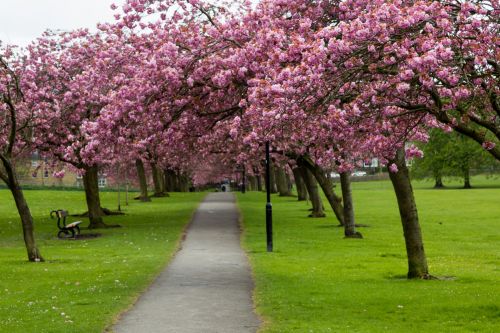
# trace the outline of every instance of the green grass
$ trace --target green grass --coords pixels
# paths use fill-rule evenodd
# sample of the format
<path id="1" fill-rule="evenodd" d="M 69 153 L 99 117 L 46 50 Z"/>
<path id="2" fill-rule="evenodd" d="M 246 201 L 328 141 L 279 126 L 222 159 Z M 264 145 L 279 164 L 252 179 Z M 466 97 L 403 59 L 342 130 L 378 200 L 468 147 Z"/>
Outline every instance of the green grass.
<path id="1" fill-rule="evenodd" d="M 175 193 L 169 198 L 154 199 L 151 203 L 131 202 L 130 206 L 124 207 L 127 215 L 108 217 L 104 220 L 110 224 L 121 224 L 122 228 L 97 231 L 103 235 L 97 239 L 73 241 L 58 240 L 56 222 L 49 218 L 49 210 L 63 208 L 75 213 L 85 211 L 84 192 L 40 191 L 25 191 L 26 196 L 35 220 L 35 229 L 39 248 L 47 261 L 43 263 L 28 263 L 19 220 L 9 192 L 0 189 L 0 331 L 12 333 L 51 332 L 102 332 L 106 326 L 110 325 L 119 313 L 130 305 L 167 263 L 176 249 L 181 235 L 194 210 L 204 193 L 182 194 Z M 116 208 L 117 193 L 102 193 L 101 199 L 105 207 Z M 83 229 L 82 234 L 91 232 Z"/>
<path id="2" fill-rule="evenodd" d="M 365 239 L 343 239 L 343 230 L 337 227 L 331 211 L 325 219 L 307 219 L 308 204 L 296 202 L 296 198 L 281 198 L 273 195 L 275 253 L 265 253 L 264 194 L 253 192 L 238 196 L 243 215 L 244 235 L 242 242 L 249 254 L 256 282 L 255 298 L 258 312 L 267 322 L 262 332 L 500 332 L 500 234 L 499 229 L 500 207 L 500 180 L 477 177 L 473 179 L 473 184 L 484 188 L 468 190 L 456 189 L 432 190 L 430 182 L 415 182 L 415 192 L 431 275 L 455 278 L 451 280 L 406 281 L 407 264 L 403 236 L 395 197 L 390 182 L 363 182 L 352 185 L 357 222 L 370 226 L 360 229 Z M 448 183 L 458 188 L 459 181 Z"/>

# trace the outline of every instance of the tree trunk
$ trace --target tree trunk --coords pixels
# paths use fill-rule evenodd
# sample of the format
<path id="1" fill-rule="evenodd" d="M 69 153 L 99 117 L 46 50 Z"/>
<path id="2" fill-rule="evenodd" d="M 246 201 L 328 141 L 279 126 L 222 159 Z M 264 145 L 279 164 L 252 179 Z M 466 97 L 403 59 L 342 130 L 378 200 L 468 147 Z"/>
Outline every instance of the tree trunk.
<path id="1" fill-rule="evenodd" d="M 165 177 L 164 170 L 160 168 L 157 168 L 158 176 L 159 182 L 160 180 L 160 185 L 162 193 L 164 193 L 164 196 L 169 197 L 169 195 L 166 190 Z"/>
<path id="2" fill-rule="evenodd" d="M 395 164 L 398 168 L 398 172 L 388 172 L 396 194 L 403 228 L 407 254 L 408 260 L 408 279 L 421 278 L 426 279 L 430 278 L 424 248 L 421 231 L 419 223 L 418 214 L 411 183 L 407 166 L 406 165 L 404 149 L 399 149 L 394 160 L 389 162 Z"/>
<path id="3" fill-rule="evenodd" d="M 172 179 L 173 191 L 176 192 L 182 192 L 181 186 L 181 182 L 180 175 L 177 171 L 173 171 L 172 175 Z"/>
<path id="4" fill-rule="evenodd" d="M 186 192 L 186 188 L 184 175 L 182 173 L 178 173 L 178 182 L 179 192 Z"/>
<path id="5" fill-rule="evenodd" d="M 301 175 L 300 168 L 296 167 L 292 169 L 292 170 L 294 177 L 297 192 L 298 196 L 298 201 L 306 201 L 308 198 L 307 193 L 307 189 L 302 176 Z"/>
<path id="6" fill-rule="evenodd" d="M 256 175 L 253 175 L 252 178 L 252 190 L 254 191 L 258 191 L 258 179 Z"/>
<path id="7" fill-rule="evenodd" d="M 262 182 L 262 178 L 260 174 L 258 174 L 257 173 L 256 178 L 257 191 L 262 192 L 263 190 Z"/>
<path id="8" fill-rule="evenodd" d="M 253 176 L 251 175 L 247 175 L 246 178 L 246 183 L 245 190 L 248 191 L 253 191 Z"/>
<path id="9" fill-rule="evenodd" d="M 179 173 L 178 176 L 179 188 L 179 192 L 189 192 L 190 179 L 189 178 L 186 174 L 183 174 Z"/>
<path id="10" fill-rule="evenodd" d="M 279 196 L 292 196 L 292 194 L 289 188 L 289 186 L 284 168 L 279 167 L 275 165 L 276 186 L 277 185 Z"/>
<path id="11" fill-rule="evenodd" d="M 249 189 L 251 191 L 257 191 L 258 186 L 257 183 L 257 179 L 256 175 L 251 175 L 249 176 L 248 177 Z"/>
<path id="12" fill-rule="evenodd" d="M 83 180 L 88 210 L 88 215 L 90 223 L 88 227 L 89 229 L 104 228 L 108 226 L 103 222 L 103 216 L 105 215 L 101 207 L 99 191 L 98 182 L 98 167 L 95 165 L 86 168 L 83 176 Z"/>
<path id="13" fill-rule="evenodd" d="M 136 199 L 141 201 L 143 202 L 147 202 L 151 201 L 151 200 L 148 195 L 148 189 L 147 182 L 144 165 L 142 160 L 140 159 L 136 159 L 136 166 L 140 187 L 140 195 Z"/>
<path id="14" fill-rule="evenodd" d="M 168 171 L 169 170 L 165 169 L 163 171 L 163 188 L 165 192 L 167 192 L 171 189 L 169 189 L 168 178 Z"/>
<path id="15" fill-rule="evenodd" d="M 290 196 L 293 196 L 292 189 L 293 191 L 293 183 L 289 174 L 286 170 L 286 167 L 285 169 L 285 176 L 286 182 L 288 189 L 289 194 L 290 192 Z"/>
<path id="16" fill-rule="evenodd" d="M 176 176 L 175 171 L 174 171 L 170 169 L 166 169 L 165 172 L 165 191 L 168 192 L 174 192 L 176 189 Z"/>
<path id="17" fill-rule="evenodd" d="M 324 217 L 326 216 L 324 212 L 323 204 L 321 198 L 319 194 L 317 183 L 315 179 L 311 173 L 308 169 L 304 167 L 300 167 L 299 169 L 301 173 L 309 195 L 313 208 L 313 209 L 309 217 Z"/>
<path id="18" fill-rule="evenodd" d="M 350 174 L 347 172 L 341 172 L 340 175 L 342 194 L 343 201 L 344 225 L 344 233 L 346 238 L 362 238 L 362 234 L 356 231 L 355 224 L 355 220 L 352 196 Z"/>
<path id="19" fill-rule="evenodd" d="M 442 176 L 440 175 L 436 175 L 435 178 L 435 183 L 434 188 L 438 189 L 440 188 L 444 188 L 444 185 L 442 180 Z"/>
<path id="20" fill-rule="evenodd" d="M 463 170 L 464 178 L 464 189 L 470 189 L 472 188 L 470 180 L 470 170 L 471 169 L 467 168 Z"/>
<path id="21" fill-rule="evenodd" d="M 328 178 L 325 171 L 321 167 L 315 163 L 308 157 L 301 157 L 299 159 L 304 167 L 307 167 L 312 173 L 318 182 L 322 189 L 337 219 L 341 225 L 344 225 L 343 208 L 342 203 L 342 199 L 336 195 L 333 189 L 333 183 Z"/>
<path id="22" fill-rule="evenodd" d="M 13 196 L 21 221 L 25 245 L 27 252 L 29 262 L 39 262 L 44 260 L 40 252 L 37 247 L 34 232 L 34 225 L 32 216 L 28 205 L 25 199 L 24 194 L 17 178 L 14 168 L 9 160 L 3 159 L 2 161 L 5 169 L 8 182 L 7 184 Z"/>
<path id="23" fill-rule="evenodd" d="M 274 194 L 278 193 L 276 181 L 276 176 L 275 171 L 274 164 L 275 163 L 271 162 L 270 169 L 270 193 Z"/>
<path id="24" fill-rule="evenodd" d="M 166 195 L 163 189 L 161 176 L 160 171 L 157 167 L 156 163 L 150 163 L 153 178 L 154 188 L 154 192 L 153 196 L 156 197 L 165 197 Z"/>

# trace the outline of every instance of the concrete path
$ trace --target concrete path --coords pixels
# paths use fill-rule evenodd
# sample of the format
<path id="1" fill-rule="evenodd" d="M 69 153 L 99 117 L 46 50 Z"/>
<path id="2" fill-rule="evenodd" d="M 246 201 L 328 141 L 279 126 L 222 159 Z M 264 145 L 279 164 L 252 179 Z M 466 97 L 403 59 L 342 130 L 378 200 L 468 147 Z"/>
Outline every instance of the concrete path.
<path id="1" fill-rule="evenodd" d="M 131 310 L 123 315 L 112 331 L 119 333 L 154 333 L 159 332 L 192 333 L 239 333 L 256 332 L 260 323 L 253 311 L 251 295 L 253 284 L 247 259 L 240 246 L 240 232 L 238 224 L 238 213 L 235 206 L 233 194 L 228 193 L 213 193 L 208 195 L 197 211 L 182 247 L 168 267 L 142 296 Z"/>

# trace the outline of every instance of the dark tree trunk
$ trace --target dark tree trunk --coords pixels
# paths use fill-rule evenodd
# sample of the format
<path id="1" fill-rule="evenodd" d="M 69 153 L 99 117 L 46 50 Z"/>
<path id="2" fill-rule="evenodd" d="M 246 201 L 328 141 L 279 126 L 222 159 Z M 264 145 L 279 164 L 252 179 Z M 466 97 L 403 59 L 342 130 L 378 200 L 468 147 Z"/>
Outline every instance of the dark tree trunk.
<path id="1" fill-rule="evenodd" d="M 322 189 L 337 219 L 341 225 L 344 225 L 343 208 L 342 203 L 342 199 L 336 195 L 333 188 L 333 184 L 330 179 L 326 176 L 326 172 L 322 168 L 307 157 L 301 157 L 299 159 L 304 167 L 307 167 L 315 177 Z"/>
<path id="2" fill-rule="evenodd" d="M 463 170 L 464 178 L 464 189 L 470 189 L 472 188 L 470 180 L 470 172 L 469 168 L 467 168 Z"/>
<path id="3" fill-rule="evenodd" d="M 179 188 L 179 192 L 189 192 L 190 182 L 190 181 L 189 177 L 185 174 L 183 174 L 179 173 L 178 176 Z"/>
<path id="4" fill-rule="evenodd" d="M 181 173 L 179 173 L 178 176 L 178 180 L 179 192 L 186 192 L 186 185 L 184 175 Z"/>
<path id="5" fill-rule="evenodd" d="M 286 183 L 288 187 L 288 190 L 290 194 L 290 196 L 293 196 L 292 189 L 293 191 L 293 183 L 289 173 L 287 172 L 285 167 L 285 173 Z"/>
<path id="6" fill-rule="evenodd" d="M 150 163 L 153 178 L 154 188 L 154 192 L 153 196 L 156 197 L 165 197 L 166 195 L 163 189 L 162 182 L 162 178 L 160 172 L 160 171 L 157 167 L 156 163 Z"/>
<path id="7" fill-rule="evenodd" d="M 434 188 L 438 189 L 440 188 L 444 188 L 444 183 L 443 185 L 442 177 L 441 175 L 437 175 L 436 177 L 435 175 L 435 183 Z"/>
<path id="8" fill-rule="evenodd" d="M 159 182 L 160 180 L 160 185 L 162 193 L 167 197 L 169 197 L 169 195 L 166 190 L 165 177 L 164 170 L 160 168 L 157 168 L 158 176 Z"/>
<path id="9" fill-rule="evenodd" d="M 166 192 L 170 191 L 168 181 L 168 171 L 169 170 L 165 169 L 163 171 L 163 190 Z"/>
<path id="10" fill-rule="evenodd" d="M 407 254 L 408 260 L 408 278 L 421 278 L 425 279 L 430 278 L 424 248 L 416 204 L 410 179 L 408 169 L 406 165 L 404 149 L 399 149 L 394 160 L 389 162 L 395 164 L 398 168 L 398 172 L 394 173 L 390 171 L 389 175 L 395 191 L 397 199 L 403 228 Z"/>
<path id="11" fill-rule="evenodd" d="M 342 194 L 343 199 L 344 225 L 344 232 L 346 238 L 362 238 L 361 233 L 357 232 L 355 226 L 355 220 L 352 196 L 350 174 L 347 172 L 341 172 L 340 175 Z"/>
<path id="12" fill-rule="evenodd" d="M 249 175 L 246 176 L 245 190 L 248 191 L 253 191 L 253 176 Z"/>
<path id="13" fill-rule="evenodd" d="M 296 167 L 292 169 L 294 177 L 296 187 L 298 196 L 298 201 L 306 201 L 308 198 L 306 185 L 305 184 L 299 168 L 297 167 Z"/>
<path id="14" fill-rule="evenodd" d="M 278 193 L 276 181 L 276 176 L 275 171 L 274 164 L 275 163 L 271 162 L 270 171 L 270 193 L 274 194 Z"/>
<path id="15" fill-rule="evenodd" d="M 182 192 L 181 187 L 181 181 L 180 176 L 178 172 L 174 172 L 173 177 L 173 181 L 174 191 L 177 192 Z"/>
<path id="16" fill-rule="evenodd" d="M 311 173 L 308 169 L 304 167 L 300 167 L 299 169 L 301 173 L 309 195 L 313 208 L 312 213 L 308 216 L 313 217 L 324 217 L 326 216 L 324 212 L 323 204 L 321 198 L 319 194 L 317 183 L 315 179 Z"/>
<path id="17" fill-rule="evenodd" d="M 280 196 L 292 196 L 292 194 L 290 190 L 286 175 L 284 168 L 279 167 L 275 165 L 275 170 L 276 184 L 278 189 L 279 195 Z"/>
<path id="18" fill-rule="evenodd" d="M 257 177 L 254 175 L 249 175 L 248 178 L 248 183 L 249 187 L 248 190 L 251 191 L 257 191 L 257 186 L 258 188 L 257 181 Z"/>
<path id="19" fill-rule="evenodd" d="M 175 171 L 174 171 L 170 169 L 166 169 L 165 172 L 165 191 L 170 192 L 175 192 L 176 190 L 176 176 Z"/>
<path id="20" fill-rule="evenodd" d="M 257 173 L 256 178 L 257 191 L 262 192 L 263 190 L 262 182 L 262 178 L 260 174 L 258 174 Z"/>
<path id="21" fill-rule="evenodd" d="M 103 220 L 104 213 L 101 206 L 100 199 L 98 183 L 98 166 L 92 166 L 87 168 L 86 168 L 83 176 L 83 180 L 88 210 L 88 214 L 90 223 L 88 227 L 90 229 L 103 228 L 107 227 Z"/>
<path id="22" fill-rule="evenodd" d="M 6 172 L 6 179 L 4 179 L 12 194 L 20 217 L 25 245 L 27 252 L 29 262 L 39 262 L 44 260 L 40 252 L 37 247 L 34 232 L 34 225 L 32 216 L 28 205 L 25 199 L 24 194 L 17 178 L 14 168 L 8 159 L 2 159 L 3 164 Z"/>
<path id="23" fill-rule="evenodd" d="M 142 160 L 140 159 L 136 159 L 136 167 L 139 181 L 140 189 L 140 195 L 136 199 L 141 201 L 143 202 L 147 202 L 151 201 L 151 200 L 148 195 L 148 189 L 147 182 L 144 165 Z"/>
<path id="24" fill-rule="evenodd" d="M 191 177 L 188 175 L 184 175 L 184 186 L 185 192 L 190 192 L 191 185 L 192 185 L 191 181 Z"/>
<path id="25" fill-rule="evenodd" d="M 252 191 L 258 191 L 258 180 L 256 175 L 253 175 L 252 178 Z"/>

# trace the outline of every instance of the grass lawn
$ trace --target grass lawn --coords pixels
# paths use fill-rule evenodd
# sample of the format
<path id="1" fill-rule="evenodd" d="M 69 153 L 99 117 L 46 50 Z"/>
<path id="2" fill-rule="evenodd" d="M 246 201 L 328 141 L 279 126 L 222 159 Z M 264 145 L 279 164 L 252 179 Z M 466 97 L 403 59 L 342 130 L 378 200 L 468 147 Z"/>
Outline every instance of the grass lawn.
<path id="1" fill-rule="evenodd" d="M 275 253 L 265 253 L 265 194 L 253 192 L 237 195 L 243 215 L 244 235 L 242 242 L 249 255 L 256 281 L 255 299 L 258 311 L 266 322 L 264 332 L 500 332 L 500 181 L 496 179 L 475 178 L 472 183 L 483 187 L 470 190 L 455 189 L 433 190 L 430 183 L 418 182 L 414 184 L 426 251 L 431 274 L 442 277 L 455 277 L 451 280 L 415 281 L 406 280 L 407 265 L 403 235 L 396 200 L 390 182 L 364 182 L 352 184 L 357 222 L 370 226 L 360 229 L 365 239 L 343 239 L 343 230 L 338 228 L 331 212 L 323 219 L 307 219 L 308 205 L 293 198 L 281 198 L 273 195 Z"/>
<path id="2" fill-rule="evenodd" d="M 103 237 L 86 240 L 58 240 L 56 222 L 48 217 L 50 210 L 63 208 L 75 213 L 85 211 L 84 193 L 75 191 L 25 191 L 26 196 L 35 220 L 35 229 L 39 248 L 47 261 L 43 263 L 28 263 L 19 219 L 9 192 L 0 189 L 0 332 L 19 333 L 44 332 L 101 332 L 112 323 L 118 313 L 127 308 L 165 266 L 176 249 L 184 227 L 189 221 L 204 193 L 174 194 L 169 198 L 154 199 L 151 203 L 131 202 L 130 206 L 124 207 L 127 215 L 108 217 L 104 221 L 110 224 L 121 224 L 123 228 L 99 230 Z M 117 193 L 102 193 L 101 199 L 104 206 L 115 210 Z M 83 229 L 82 234 L 91 232 Z M 89 223 L 84 218 L 84 226 Z M 72 222 L 78 218 L 69 218 Z"/>

